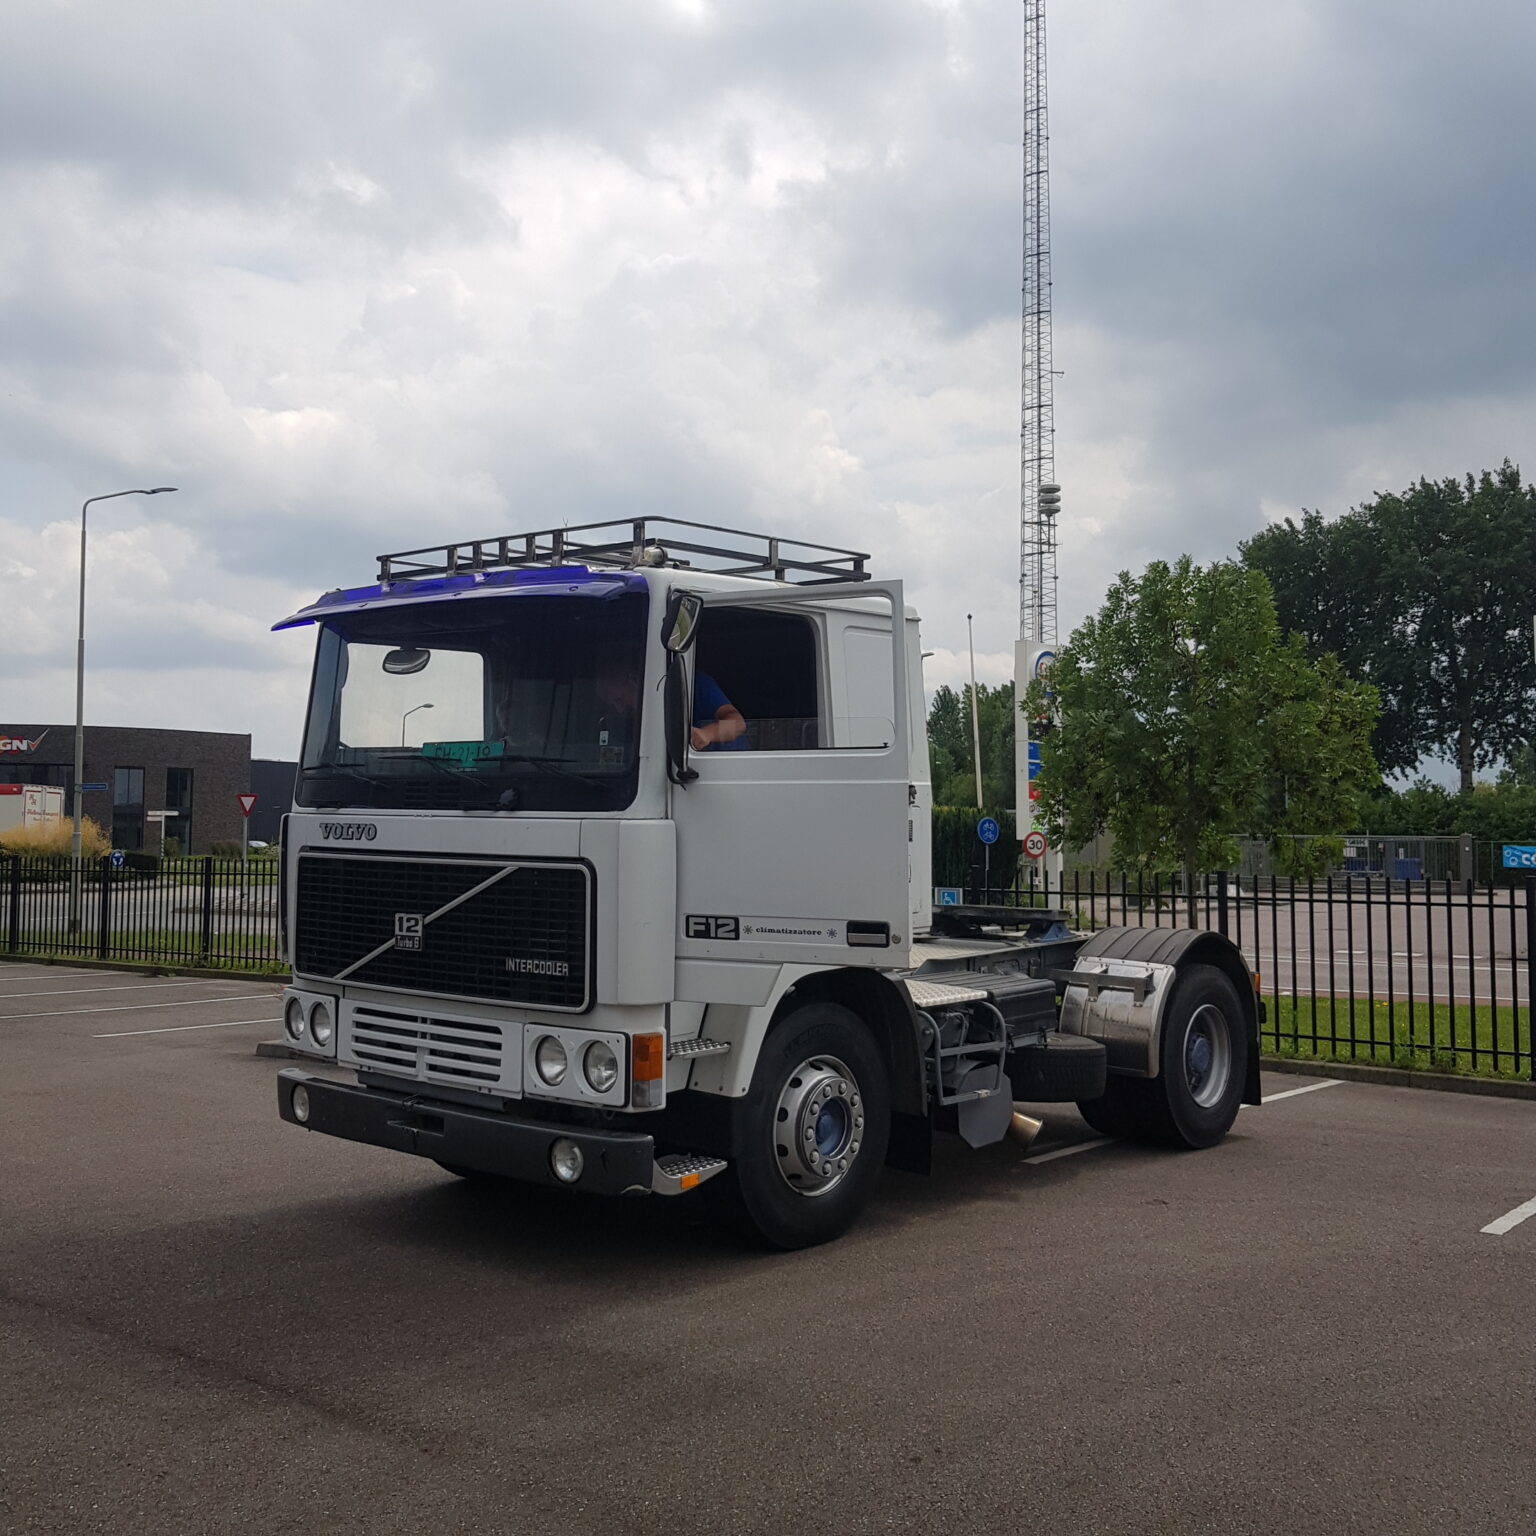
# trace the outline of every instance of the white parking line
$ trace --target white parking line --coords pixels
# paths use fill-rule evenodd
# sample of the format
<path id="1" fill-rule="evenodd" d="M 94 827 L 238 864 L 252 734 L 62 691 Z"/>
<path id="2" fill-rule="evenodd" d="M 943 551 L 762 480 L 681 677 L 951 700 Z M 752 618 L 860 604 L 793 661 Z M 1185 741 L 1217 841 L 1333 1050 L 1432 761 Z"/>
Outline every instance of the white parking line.
<path id="1" fill-rule="evenodd" d="M 254 1024 L 276 1024 L 281 1022 L 281 1018 L 274 1018 L 184 1026 L 172 1026 L 146 1030 L 97 1034 L 90 1037 L 95 1039 L 119 1038 L 168 1032 L 180 1032 L 216 1028 L 237 1027 Z"/>
<path id="2" fill-rule="evenodd" d="M 1113 1138 L 1097 1138 L 1049 1150 L 1024 1158 L 1025 1164 L 1042 1164 L 1112 1144 Z M 1342 1080 L 1327 1080 L 1265 1096 L 1265 1104 L 1326 1088 L 1342 1085 Z M 1526 1215 L 1536 1213 L 1536 1201 L 1532 1201 L 1530 1210 L 1525 1211 Z M 1253 1107 L 1245 1105 L 1241 1108 Z"/>
<path id="3" fill-rule="evenodd" d="M 1503 1235 L 1536 1213 L 1536 1198 L 1533 1198 L 1480 1229 L 1483 1234 Z"/>
<path id="4" fill-rule="evenodd" d="M 117 1005 L 58 1011 L 35 1012 L 12 1015 L 0 1015 L 0 1023 L 12 1022 L 24 1020 L 90 1014 L 111 1011 L 141 1011 L 182 1006 L 204 1006 L 231 1001 L 264 999 L 272 997 L 270 993 L 242 994 L 219 998 L 203 998 L 170 1002 L 127 1005 Z"/>
<path id="5" fill-rule="evenodd" d="M 1325 1080 L 1273 1094 L 1266 1095 L 1263 1103 L 1268 1104 L 1299 1095 L 1342 1085 L 1342 1080 Z"/>
<path id="6" fill-rule="evenodd" d="M 1078 1143 L 1037 1154 L 1023 1159 L 1028 1164 L 1041 1164 L 1111 1144 L 1109 1138 L 1099 1138 Z"/>
<path id="7" fill-rule="evenodd" d="M 0 1001 L 23 997 L 72 995 L 80 993 L 132 990 L 158 990 L 173 987 L 200 986 L 223 984 L 201 980 L 175 980 L 171 981 L 138 983 L 115 986 L 84 988 L 47 989 L 35 992 L 22 992 L 0 993 Z"/>

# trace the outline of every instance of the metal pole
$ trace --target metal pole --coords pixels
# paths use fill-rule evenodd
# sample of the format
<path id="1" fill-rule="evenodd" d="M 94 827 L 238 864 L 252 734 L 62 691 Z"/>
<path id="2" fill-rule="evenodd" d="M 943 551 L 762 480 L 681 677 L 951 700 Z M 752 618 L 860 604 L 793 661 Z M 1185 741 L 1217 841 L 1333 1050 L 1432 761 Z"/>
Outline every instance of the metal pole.
<path id="1" fill-rule="evenodd" d="M 974 665 L 974 644 L 972 624 L 972 615 L 968 614 L 968 641 L 970 660 L 970 677 L 971 705 L 976 804 L 979 811 L 983 807 L 982 769 L 981 771 L 977 689 Z"/>
<path id="2" fill-rule="evenodd" d="M 71 873 L 69 927 L 70 933 L 79 932 L 81 919 L 82 787 L 84 780 L 84 751 L 83 688 L 84 684 L 87 509 L 92 500 L 106 498 L 91 498 L 82 503 L 81 516 L 77 634 L 76 709 L 72 803 Z"/>
<path id="3" fill-rule="evenodd" d="M 79 932 L 81 922 L 82 788 L 84 780 L 84 691 L 86 557 L 87 547 L 87 508 L 95 502 L 130 495 L 152 495 L 174 492 L 176 487 L 157 487 L 149 489 L 131 489 L 88 498 L 82 503 L 81 514 L 77 640 L 76 712 L 71 853 L 71 872 L 69 932 Z"/>
<path id="4" fill-rule="evenodd" d="M 410 715 L 420 710 L 434 707 L 432 703 L 428 702 L 413 707 L 402 714 L 401 745 L 403 749 L 406 745 L 406 723 Z"/>

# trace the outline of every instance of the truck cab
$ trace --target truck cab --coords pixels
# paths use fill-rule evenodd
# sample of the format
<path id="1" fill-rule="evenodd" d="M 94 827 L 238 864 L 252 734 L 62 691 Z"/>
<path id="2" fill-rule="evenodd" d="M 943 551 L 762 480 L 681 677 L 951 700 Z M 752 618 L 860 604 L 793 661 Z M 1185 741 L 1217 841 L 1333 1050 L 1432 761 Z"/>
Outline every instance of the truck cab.
<path id="1" fill-rule="evenodd" d="M 701 1184 L 718 1214 L 748 1235 L 787 1248 L 837 1235 L 868 1199 L 883 1162 L 924 1170 L 934 1131 L 953 1129 L 980 1146 L 1011 1125 L 1015 1080 L 1099 1106 L 1107 1121 L 1127 1115 L 1110 1069 L 1139 1084 L 1158 1076 L 1159 1015 L 1179 966 L 1132 1001 L 1132 1023 L 1118 1017 L 1129 990 L 1098 979 L 1061 983 L 1080 964 L 1095 976 L 1155 976 L 1140 960 L 1098 966 L 1062 913 L 946 911 L 941 929 L 931 906 L 930 789 L 918 626 L 898 583 L 871 580 L 863 553 L 674 521 L 645 520 L 525 534 L 381 556 L 375 583 L 328 593 L 278 626 L 319 630 L 295 805 L 282 834 L 285 943 L 294 976 L 283 1006 L 288 1046 L 354 1076 L 286 1069 L 279 1079 L 279 1113 L 306 1128 L 426 1157 L 459 1176 L 521 1178 L 606 1194 L 681 1194 Z M 1190 1097 L 1205 1138 L 1250 1089 L 1252 991 L 1240 959 L 1217 948 L 1223 991 L 1197 1032 L 1216 1074 Z"/>

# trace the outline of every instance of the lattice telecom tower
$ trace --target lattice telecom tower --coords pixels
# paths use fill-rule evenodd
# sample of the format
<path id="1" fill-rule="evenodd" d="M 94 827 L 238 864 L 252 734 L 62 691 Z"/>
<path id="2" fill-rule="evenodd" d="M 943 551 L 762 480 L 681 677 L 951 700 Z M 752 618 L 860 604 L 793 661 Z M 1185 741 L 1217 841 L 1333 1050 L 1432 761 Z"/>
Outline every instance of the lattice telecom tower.
<path id="1" fill-rule="evenodd" d="M 1057 587 L 1055 520 L 1060 506 L 1060 491 L 1054 480 L 1054 449 L 1045 0 L 1024 0 L 1023 99 L 1023 230 L 1020 603 L 1020 639 L 1052 647 L 1056 641 Z"/>

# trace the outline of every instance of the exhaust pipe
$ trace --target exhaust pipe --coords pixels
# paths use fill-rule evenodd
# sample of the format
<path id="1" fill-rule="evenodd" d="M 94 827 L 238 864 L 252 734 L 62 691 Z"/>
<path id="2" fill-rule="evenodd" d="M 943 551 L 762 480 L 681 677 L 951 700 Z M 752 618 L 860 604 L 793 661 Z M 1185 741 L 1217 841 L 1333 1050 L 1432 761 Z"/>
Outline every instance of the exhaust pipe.
<path id="1" fill-rule="evenodd" d="M 1043 1128 L 1045 1122 L 1015 1110 L 1012 1115 L 1008 1134 L 1019 1144 L 1026 1148 L 1032 1144 Z"/>

